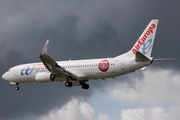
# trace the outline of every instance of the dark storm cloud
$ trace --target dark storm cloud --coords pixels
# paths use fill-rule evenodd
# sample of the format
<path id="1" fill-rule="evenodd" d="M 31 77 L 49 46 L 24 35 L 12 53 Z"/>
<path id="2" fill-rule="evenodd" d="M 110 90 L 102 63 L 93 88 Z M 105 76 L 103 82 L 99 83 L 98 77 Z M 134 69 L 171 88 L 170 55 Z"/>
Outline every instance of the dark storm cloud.
<path id="1" fill-rule="evenodd" d="M 1 119 L 26 119 L 30 119 L 34 117 L 36 117 L 42 114 L 46 113 L 50 110 L 57 107 L 58 108 L 66 103 L 73 98 L 80 98 L 83 96 L 84 99 L 88 99 L 91 95 L 93 93 L 93 89 L 85 91 L 82 91 L 81 87 L 73 87 L 73 89 L 69 89 L 65 87 L 63 83 L 56 82 L 50 83 L 37 83 L 35 84 L 31 83 L 23 85 L 24 84 L 20 84 L 20 88 L 19 92 L 14 90 L 15 85 L 9 85 L 7 81 L 1 80 L 0 95 L 1 95 L 0 106 L 0 113 Z M 0 74 L 3 74 L 4 70 L 6 70 L 11 67 L 11 62 L 14 61 L 12 64 L 14 65 L 14 63 L 16 64 L 20 61 L 21 61 L 22 56 L 21 56 L 17 53 L 13 51 L 11 51 L 8 55 L 7 64 L 0 64 L 1 69 Z M 13 57 L 15 59 L 10 59 Z"/>
<path id="2" fill-rule="evenodd" d="M 28 2 L 20 0 L 15 1 L 11 0 L 2 0 L 0 6 L 0 30 L 1 42 L 0 47 L 1 75 L 12 66 L 23 63 L 40 61 L 39 55 L 46 40 L 50 38 L 49 50 L 48 52 L 51 57 L 56 60 L 81 59 L 88 58 L 109 57 L 113 57 L 128 51 L 133 45 L 147 25 L 151 19 L 157 18 L 160 20 L 158 27 L 154 46 L 152 55 L 156 58 L 169 57 L 179 57 L 178 53 L 179 49 L 179 28 L 180 14 L 177 13 L 180 11 L 179 4 L 180 2 L 176 0 L 167 1 L 161 0 L 157 1 L 153 0 L 150 1 L 134 0 L 121 1 L 117 0 L 71 0 L 51 1 L 41 0 Z M 1 106 L 0 113 L 1 118 L 21 118 L 24 116 L 37 116 L 47 112 L 48 111 L 57 106 L 61 106 L 66 103 L 73 97 L 82 97 L 86 99 L 93 94 L 93 89 L 103 89 L 104 86 L 112 82 L 94 81 L 90 82 L 91 86 L 91 89 L 87 91 L 81 90 L 80 86 L 69 89 L 62 84 L 51 83 L 43 84 L 20 84 L 20 91 L 14 91 L 14 88 L 5 81 L 1 79 L 0 95 L 2 96 L 0 102 Z M 173 62 L 168 62 L 168 67 L 174 68 L 178 69 L 178 60 Z M 167 62 L 162 63 L 154 63 L 153 67 L 165 67 Z M 120 79 L 128 79 L 127 76 L 117 78 Z M 129 81 L 131 85 L 134 82 Z"/>

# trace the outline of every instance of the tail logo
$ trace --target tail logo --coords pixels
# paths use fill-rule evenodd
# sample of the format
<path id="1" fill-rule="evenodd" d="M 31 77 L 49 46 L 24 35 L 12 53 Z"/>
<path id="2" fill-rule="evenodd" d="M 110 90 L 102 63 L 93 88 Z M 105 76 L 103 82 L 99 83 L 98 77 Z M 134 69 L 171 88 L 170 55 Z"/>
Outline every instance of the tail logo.
<path id="1" fill-rule="evenodd" d="M 151 39 L 145 43 L 144 43 L 149 35 L 154 32 L 153 31 L 153 29 L 157 26 L 155 24 L 151 24 L 151 26 L 149 28 L 145 33 L 142 38 L 141 37 L 133 48 L 132 51 L 134 54 L 140 49 L 141 45 L 143 45 L 144 52 L 145 50 L 146 49 L 149 47 L 146 47 L 146 45 L 149 41 L 151 45 L 152 40 L 153 39 Z M 150 48 L 148 51 L 149 53 Z M 146 51 L 145 53 L 147 53 Z M 149 46 L 149 45 L 148 44 L 148 46 Z"/>
<path id="2" fill-rule="evenodd" d="M 109 68 L 109 61 L 108 60 L 104 60 L 100 62 L 99 65 L 99 70 L 103 71 L 101 72 L 106 72 Z"/>
<path id="3" fill-rule="evenodd" d="M 152 44 L 150 43 L 152 43 L 152 39 L 150 39 L 145 43 L 144 41 L 143 46 L 144 47 L 140 49 L 142 49 L 142 53 L 145 54 L 147 54 L 150 50 L 152 48 Z"/>

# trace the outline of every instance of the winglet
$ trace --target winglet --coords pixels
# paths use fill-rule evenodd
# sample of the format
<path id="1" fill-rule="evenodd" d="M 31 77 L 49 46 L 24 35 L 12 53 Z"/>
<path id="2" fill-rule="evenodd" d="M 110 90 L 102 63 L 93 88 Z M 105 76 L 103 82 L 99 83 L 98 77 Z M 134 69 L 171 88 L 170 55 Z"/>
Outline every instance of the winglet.
<path id="1" fill-rule="evenodd" d="M 47 53 L 48 48 L 49 40 L 47 40 L 42 50 L 42 53 Z"/>

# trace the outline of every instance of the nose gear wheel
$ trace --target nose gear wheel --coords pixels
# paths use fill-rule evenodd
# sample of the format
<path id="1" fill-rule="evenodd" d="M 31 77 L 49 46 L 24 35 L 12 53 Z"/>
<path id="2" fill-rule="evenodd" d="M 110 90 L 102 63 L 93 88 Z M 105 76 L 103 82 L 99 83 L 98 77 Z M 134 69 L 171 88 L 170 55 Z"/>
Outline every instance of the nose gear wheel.
<path id="1" fill-rule="evenodd" d="M 19 90 L 19 85 L 18 87 L 19 83 L 16 83 L 16 85 L 15 89 L 18 90 Z"/>

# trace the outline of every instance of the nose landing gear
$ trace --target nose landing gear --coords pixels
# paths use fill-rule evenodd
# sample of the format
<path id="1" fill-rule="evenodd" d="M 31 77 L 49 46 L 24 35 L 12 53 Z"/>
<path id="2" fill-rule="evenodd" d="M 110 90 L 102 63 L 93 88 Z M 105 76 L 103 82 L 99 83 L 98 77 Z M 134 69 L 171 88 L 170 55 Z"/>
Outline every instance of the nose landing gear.
<path id="1" fill-rule="evenodd" d="M 19 83 L 16 83 L 16 85 L 15 89 L 18 90 L 19 90 L 19 85 L 18 87 Z"/>

